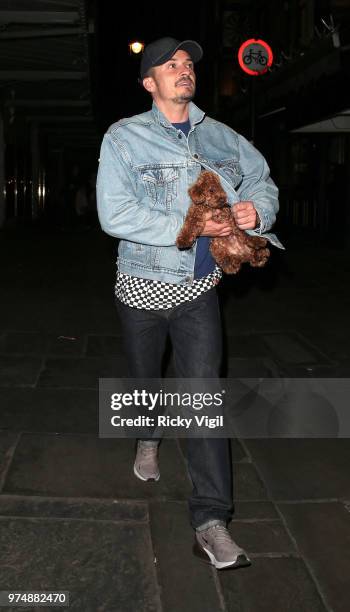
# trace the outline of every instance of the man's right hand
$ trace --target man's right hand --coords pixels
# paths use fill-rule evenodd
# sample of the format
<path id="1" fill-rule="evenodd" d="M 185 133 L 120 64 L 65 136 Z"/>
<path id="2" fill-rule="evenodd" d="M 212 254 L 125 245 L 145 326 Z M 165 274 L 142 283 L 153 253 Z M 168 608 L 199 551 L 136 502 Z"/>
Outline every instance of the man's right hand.
<path id="1" fill-rule="evenodd" d="M 203 230 L 200 236 L 218 237 L 229 236 L 232 230 L 231 225 L 225 222 L 221 223 L 216 222 L 212 220 L 212 213 L 213 212 L 209 211 L 205 213 L 206 222 Z"/>

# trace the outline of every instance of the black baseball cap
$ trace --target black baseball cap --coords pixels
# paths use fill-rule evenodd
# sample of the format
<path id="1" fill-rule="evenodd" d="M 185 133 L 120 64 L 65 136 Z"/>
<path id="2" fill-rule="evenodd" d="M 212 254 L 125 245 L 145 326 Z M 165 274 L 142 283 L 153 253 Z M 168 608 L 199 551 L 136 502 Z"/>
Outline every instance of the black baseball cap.
<path id="1" fill-rule="evenodd" d="M 186 40 L 181 42 L 171 37 L 164 37 L 151 43 L 146 46 L 142 57 L 140 69 L 140 79 L 142 80 L 146 75 L 150 68 L 161 65 L 170 59 L 177 50 L 183 50 L 188 52 L 193 62 L 199 61 L 203 55 L 202 47 L 196 42 L 192 40 Z"/>

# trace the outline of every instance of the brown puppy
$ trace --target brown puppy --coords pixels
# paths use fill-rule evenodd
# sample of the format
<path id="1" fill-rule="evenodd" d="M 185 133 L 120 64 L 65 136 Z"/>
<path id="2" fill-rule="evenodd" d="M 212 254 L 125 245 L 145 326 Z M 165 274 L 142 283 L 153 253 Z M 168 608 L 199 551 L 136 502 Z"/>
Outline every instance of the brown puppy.
<path id="1" fill-rule="evenodd" d="M 177 248 L 189 248 L 203 231 L 205 224 L 204 213 L 209 209 L 213 210 L 212 219 L 217 222 L 229 221 L 233 231 L 228 237 L 215 237 L 211 239 L 210 250 L 215 260 L 225 273 L 234 274 L 238 272 L 242 264 L 246 262 L 255 267 L 263 267 L 267 261 L 270 253 L 266 246 L 267 240 L 258 236 L 251 236 L 237 227 L 231 208 L 227 202 L 227 196 L 221 185 L 219 177 L 213 172 L 203 171 L 199 176 L 196 182 L 188 191 L 192 202 L 189 208 L 182 228 L 176 240 Z"/>

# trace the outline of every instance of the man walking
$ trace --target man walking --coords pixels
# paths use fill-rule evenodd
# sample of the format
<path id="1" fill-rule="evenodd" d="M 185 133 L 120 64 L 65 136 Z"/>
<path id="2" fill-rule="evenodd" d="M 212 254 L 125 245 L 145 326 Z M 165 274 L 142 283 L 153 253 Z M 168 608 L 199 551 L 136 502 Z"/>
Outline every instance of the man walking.
<path id="1" fill-rule="evenodd" d="M 273 225 L 278 207 L 278 190 L 269 175 L 269 168 L 264 158 L 246 139 L 227 126 L 208 117 L 193 102 L 196 82 L 194 64 L 202 58 L 203 52 L 198 42 L 187 40 L 183 42 L 167 37 L 149 44 L 144 51 L 141 63 L 140 80 L 153 99 L 152 109 L 148 112 L 118 121 L 109 128 L 103 140 L 97 184 L 97 198 L 100 223 L 105 232 L 120 239 L 116 288 L 116 302 L 122 324 L 130 375 L 136 378 L 159 378 L 166 337 L 169 333 L 172 342 L 176 376 L 191 378 L 218 378 L 222 353 L 221 328 L 216 289 L 222 273 L 209 252 L 210 237 L 229 235 L 230 227 L 225 223 L 215 223 L 208 211 L 205 229 L 192 248 L 180 250 L 174 244 L 189 205 L 188 189 L 204 168 L 217 173 L 232 205 L 236 222 L 241 229 L 266 237 L 280 247 L 276 236 L 265 233 Z M 195 530 L 195 552 L 219 569 L 249 565 L 250 561 L 245 551 L 234 542 L 226 528 L 233 514 L 232 491 L 232 474 L 229 439 L 187 439 L 187 461 L 193 489 L 189 502 L 191 524 Z M 145 481 L 159 479 L 158 440 L 138 440 L 133 474 Z"/>

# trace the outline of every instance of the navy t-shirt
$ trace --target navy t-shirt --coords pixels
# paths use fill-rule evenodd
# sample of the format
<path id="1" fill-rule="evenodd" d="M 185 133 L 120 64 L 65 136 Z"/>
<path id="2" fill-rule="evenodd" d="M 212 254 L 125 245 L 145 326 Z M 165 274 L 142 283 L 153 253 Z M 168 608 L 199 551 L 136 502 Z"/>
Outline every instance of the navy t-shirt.
<path id="1" fill-rule="evenodd" d="M 209 250 L 210 241 L 210 237 L 204 236 L 200 236 L 197 240 L 197 245 L 195 261 L 194 272 L 194 278 L 197 279 L 206 276 L 212 272 L 215 268 L 216 264 L 214 259 Z M 181 130 L 187 138 L 189 132 L 191 128 L 190 122 L 188 119 L 186 122 L 176 123 L 172 124 L 175 128 Z"/>

